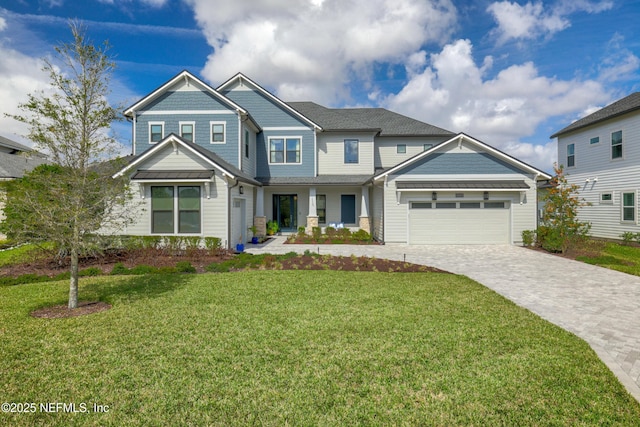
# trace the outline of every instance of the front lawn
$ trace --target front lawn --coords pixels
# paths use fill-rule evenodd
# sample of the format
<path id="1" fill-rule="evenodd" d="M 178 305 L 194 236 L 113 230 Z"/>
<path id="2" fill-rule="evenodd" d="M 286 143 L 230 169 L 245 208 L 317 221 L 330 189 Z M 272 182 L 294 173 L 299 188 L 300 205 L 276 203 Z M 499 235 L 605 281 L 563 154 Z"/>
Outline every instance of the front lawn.
<path id="1" fill-rule="evenodd" d="M 0 288 L 0 388 L 3 402 L 30 403 L 72 403 L 91 412 L 95 403 L 107 413 L 64 413 L 64 406 L 45 406 L 59 411 L 45 414 L 39 405 L 34 413 L 2 413 L 0 424 L 7 425 L 486 425 L 637 425 L 640 408 L 584 341 L 521 308 L 467 278 L 448 274 L 315 271 L 253 271 L 225 274 L 88 277 L 81 281 L 80 298 L 110 302 L 112 309 L 87 316 L 64 319 L 36 319 L 28 314 L 37 308 L 66 302 L 67 282 L 39 283 Z"/>
<path id="2" fill-rule="evenodd" d="M 576 256 L 576 260 L 595 265 L 615 270 L 634 275 L 640 276 L 640 247 L 623 245 L 616 243 L 609 242 L 609 243 L 596 242 L 588 245 L 587 250 L 588 254 Z"/>

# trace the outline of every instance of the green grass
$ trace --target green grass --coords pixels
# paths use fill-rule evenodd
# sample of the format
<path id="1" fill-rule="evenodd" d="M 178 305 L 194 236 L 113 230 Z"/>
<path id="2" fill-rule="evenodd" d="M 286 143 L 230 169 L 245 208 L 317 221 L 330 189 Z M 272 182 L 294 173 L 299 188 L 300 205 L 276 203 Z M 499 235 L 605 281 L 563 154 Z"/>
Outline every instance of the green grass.
<path id="1" fill-rule="evenodd" d="M 634 275 L 640 276 L 640 247 L 632 246 L 627 246 L 615 243 L 607 243 L 601 246 L 598 254 L 591 256 L 579 256 L 575 259 L 587 263 L 600 266 Z"/>
<path id="2" fill-rule="evenodd" d="M 66 302 L 67 283 L 41 283 L 0 288 L 0 393 L 2 402 L 64 402 L 109 405 L 108 413 L 67 414 L 63 413 L 0 414 L 1 425 L 382 425 L 638 425 L 640 405 L 632 399 L 584 341 L 521 308 L 465 277 L 432 273 L 352 273 L 328 271 L 255 271 L 229 274 L 101 277 L 84 278 L 81 283 L 81 299 L 99 299 L 113 304 L 112 310 L 83 317 L 64 319 L 36 319 L 28 316 L 33 309 Z"/>
<path id="3" fill-rule="evenodd" d="M 0 251 L 0 267 L 21 263 L 26 261 L 35 260 L 47 256 L 41 247 L 31 244 L 27 244 L 21 246 Z"/>

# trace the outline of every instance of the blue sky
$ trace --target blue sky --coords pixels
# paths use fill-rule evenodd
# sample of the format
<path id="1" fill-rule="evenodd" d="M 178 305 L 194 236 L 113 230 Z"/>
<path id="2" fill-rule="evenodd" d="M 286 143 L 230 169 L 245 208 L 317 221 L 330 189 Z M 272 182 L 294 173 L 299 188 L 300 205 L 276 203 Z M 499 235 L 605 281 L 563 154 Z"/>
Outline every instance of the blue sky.
<path id="1" fill-rule="evenodd" d="M 68 18 L 78 18 L 87 24 L 89 37 L 97 44 L 109 39 L 117 66 L 112 82 L 111 102 L 127 106 L 144 96 L 185 68 L 215 87 L 237 72 L 244 73 L 286 101 L 311 100 L 327 106 L 381 106 L 456 132 L 464 132 L 549 172 L 556 155 L 556 144 L 548 136 L 581 116 L 640 89 L 640 0 L 470 1 L 438 0 L 239 0 L 0 0 L 0 113 L 15 113 L 28 92 L 46 87 L 47 79 L 41 72 L 40 58 L 53 54 L 53 45 L 69 40 Z M 25 127 L 1 115 L 0 135 L 24 142 Z M 125 153 L 130 149 L 130 125 L 123 123 L 113 127 Z"/>

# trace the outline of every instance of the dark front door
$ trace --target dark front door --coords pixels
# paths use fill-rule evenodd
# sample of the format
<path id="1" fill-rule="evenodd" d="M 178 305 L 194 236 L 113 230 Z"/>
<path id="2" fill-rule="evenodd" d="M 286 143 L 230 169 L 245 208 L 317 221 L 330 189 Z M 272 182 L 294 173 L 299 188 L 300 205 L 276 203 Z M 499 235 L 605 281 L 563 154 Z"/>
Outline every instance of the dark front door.
<path id="1" fill-rule="evenodd" d="M 356 204 L 355 195 L 341 195 L 341 222 L 345 224 L 356 224 Z"/>
<path id="2" fill-rule="evenodd" d="M 278 222 L 279 228 L 282 231 L 297 231 L 297 195 L 273 195 L 273 214 L 274 220 Z"/>

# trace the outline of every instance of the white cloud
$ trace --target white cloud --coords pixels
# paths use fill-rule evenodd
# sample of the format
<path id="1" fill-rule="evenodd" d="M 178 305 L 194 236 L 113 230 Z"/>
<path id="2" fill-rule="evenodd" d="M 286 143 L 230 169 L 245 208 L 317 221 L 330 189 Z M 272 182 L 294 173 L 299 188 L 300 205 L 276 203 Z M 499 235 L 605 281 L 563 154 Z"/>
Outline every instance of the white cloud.
<path id="1" fill-rule="evenodd" d="M 209 57 L 201 74 L 215 84 L 224 81 L 237 71 L 241 71 L 277 92 L 280 97 L 287 100 L 310 99 L 329 104 L 350 99 L 347 84 L 352 80 L 367 82 L 373 73 L 373 66 L 378 63 L 402 64 L 407 56 L 419 51 L 424 44 L 430 42 L 442 43 L 449 37 L 456 24 L 456 10 L 451 1 L 397 0 L 359 0 L 348 2 L 337 0 L 272 0 L 225 2 L 213 6 L 208 0 L 187 0 L 194 8 L 196 18 L 214 51 Z"/>
<path id="2" fill-rule="evenodd" d="M 44 90 L 48 88 L 48 76 L 41 69 L 43 64 L 40 60 L 27 56 L 5 46 L 0 43 L 0 77 L 0 99 L 4 100 L 0 105 L 0 131 L 3 136 L 28 144 L 27 140 L 21 136 L 27 135 L 28 130 L 25 125 L 11 118 L 6 117 L 5 114 L 21 114 L 18 105 L 27 101 L 27 94 L 39 90 Z"/>
<path id="3" fill-rule="evenodd" d="M 503 43 L 512 39 L 520 40 L 533 39 L 540 37 L 548 37 L 567 28 L 571 25 L 566 15 L 581 11 L 589 13 L 598 13 L 610 9 L 614 4 L 610 1 L 603 1 L 595 2 L 587 0 L 563 0 L 551 5 L 540 2 L 527 2 L 524 6 L 514 2 L 506 1 L 494 2 L 488 6 L 487 11 L 492 15 L 498 26 L 492 33 L 497 36 L 499 42 Z"/>
<path id="4" fill-rule="evenodd" d="M 456 132 L 462 131 L 540 168 L 548 169 L 555 157 L 554 143 L 547 143 L 545 139 L 534 144 L 521 141 L 534 135 L 539 125 L 550 117 L 570 114 L 583 109 L 585 105 L 598 105 L 610 99 L 600 82 L 594 81 L 563 80 L 541 76 L 532 62 L 514 65 L 500 71 L 491 79 L 486 78 L 486 72 L 493 62 L 488 58 L 480 67 L 473 61 L 471 41 L 459 40 L 445 46 L 440 53 L 430 55 L 430 60 L 421 72 L 408 68 L 409 79 L 403 89 L 381 101 L 387 108 Z M 413 61 L 409 67 L 415 67 Z"/>
<path id="5" fill-rule="evenodd" d="M 0 17 L 0 31 L 4 31 L 6 29 L 7 25 L 6 20 L 2 17 Z"/>

